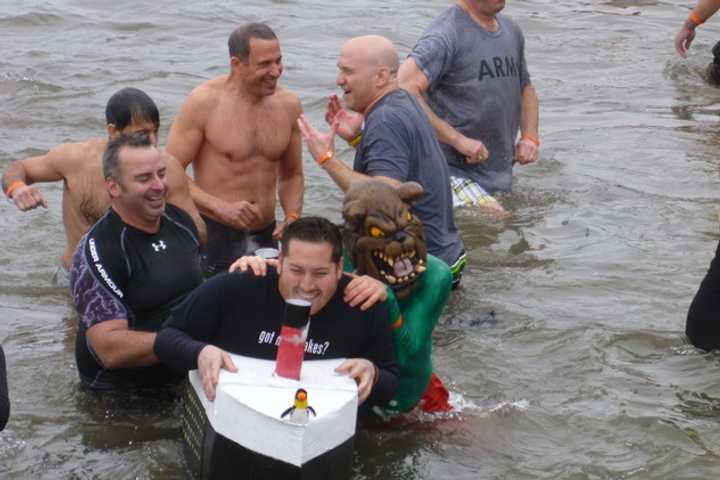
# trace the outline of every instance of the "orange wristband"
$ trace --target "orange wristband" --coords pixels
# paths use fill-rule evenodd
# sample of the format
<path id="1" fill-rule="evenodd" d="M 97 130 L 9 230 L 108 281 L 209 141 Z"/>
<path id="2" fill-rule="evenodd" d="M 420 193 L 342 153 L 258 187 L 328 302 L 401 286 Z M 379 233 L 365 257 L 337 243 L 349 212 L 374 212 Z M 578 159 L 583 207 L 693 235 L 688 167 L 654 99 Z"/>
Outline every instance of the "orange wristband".
<path id="1" fill-rule="evenodd" d="M 522 133 L 521 136 L 521 140 L 527 140 L 535 144 L 536 147 L 540 147 L 540 143 L 539 138 L 535 135 L 527 133 Z"/>
<path id="2" fill-rule="evenodd" d="M 293 211 L 286 214 L 285 218 L 286 222 L 289 220 L 293 221 L 297 220 L 300 216 L 298 213 Z"/>
<path id="3" fill-rule="evenodd" d="M 331 151 L 326 151 L 317 161 L 318 165 L 322 166 L 328 161 L 333 158 L 335 152 Z"/>
<path id="4" fill-rule="evenodd" d="M 702 18 L 697 14 L 693 11 L 689 13 L 688 20 L 689 21 L 696 26 L 699 26 L 705 23 L 705 19 Z"/>
<path id="5" fill-rule="evenodd" d="M 10 184 L 5 193 L 7 197 L 11 199 L 12 197 L 12 193 L 19 188 L 26 186 L 26 183 L 21 180 L 16 180 Z"/>

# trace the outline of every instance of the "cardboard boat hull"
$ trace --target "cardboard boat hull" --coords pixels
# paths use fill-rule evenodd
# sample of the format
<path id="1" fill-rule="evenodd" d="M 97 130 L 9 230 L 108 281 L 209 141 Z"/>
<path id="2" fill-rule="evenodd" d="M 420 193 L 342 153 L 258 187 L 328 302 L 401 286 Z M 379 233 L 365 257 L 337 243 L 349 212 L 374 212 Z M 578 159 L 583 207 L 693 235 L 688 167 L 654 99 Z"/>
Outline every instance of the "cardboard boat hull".
<path id="1" fill-rule="evenodd" d="M 314 480 L 351 478 L 352 468 L 354 434 L 311 459 L 303 462 L 299 465 L 287 462 L 275 457 L 266 455 L 241 444 L 216 431 L 208 415 L 210 406 L 197 382 L 193 382 L 188 382 L 183 395 L 182 418 L 184 452 L 187 465 L 193 478 L 202 480 L 243 479 L 259 480 L 310 479 Z M 252 435 L 262 435 L 263 431 L 255 431 Z"/>

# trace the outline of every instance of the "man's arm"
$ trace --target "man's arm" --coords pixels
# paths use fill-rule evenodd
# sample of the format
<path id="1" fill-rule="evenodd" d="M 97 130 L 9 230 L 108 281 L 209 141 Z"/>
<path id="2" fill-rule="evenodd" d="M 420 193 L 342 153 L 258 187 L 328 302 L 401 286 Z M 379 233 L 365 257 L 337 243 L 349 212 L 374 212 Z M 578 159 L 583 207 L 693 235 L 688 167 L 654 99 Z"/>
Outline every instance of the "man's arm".
<path id="1" fill-rule="evenodd" d="M 302 212 L 304 191 L 304 178 L 302 162 L 302 144 L 301 133 L 297 122 L 293 121 L 293 126 L 288 147 L 279 161 L 278 176 L 278 195 L 280 204 L 284 212 L 285 217 L 283 221 L 279 222 L 273 233 L 273 238 L 279 239 L 286 225 L 300 217 Z M 298 118 L 302 112 L 302 108 L 298 99 L 293 96 L 293 104 L 291 109 L 293 118 Z"/>
<path id="2" fill-rule="evenodd" d="M 168 190 L 167 201 L 182 209 L 190 215 L 198 231 L 200 239 L 201 245 L 206 245 L 207 239 L 207 231 L 205 223 L 200 214 L 191 197 L 189 186 L 190 179 L 187 176 L 181 164 L 172 156 L 168 154 L 167 180 Z"/>
<path id="3" fill-rule="evenodd" d="M 30 185 L 36 182 L 49 182 L 63 180 L 67 174 L 66 170 L 74 165 L 81 154 L 81 146 L 77 144 L 64 144 L 54 148 L 44 155 L 14 161 L 3 171 L 2 182 L 3 191 L 7 194 L 10 188 L 9 196 L 18 209 L 25 211 L 41 206 L 47 208 L 47 201 L 36 186 Z"/>
<path id="4" fill-rule="evenodd" d="M 342 191 L 347 191 L 351 183 L 358 181 L 373 179 L 381 180 L 395 187 L 399 186 L 400 182 L 392 178 L 384 176 L 376 176 L 372 177 L 355 171 L 340 160 L 335 154 L 334 138 L 337 130 L 337 124 L 334 124 L 330 132 L 326 133 L 321 132 L 313 127 L 302 114 L 298 120 L 298 125 L 306 142 L 309 151 L 319 166 L 327 172 Z"/>
<path id="5" fill-rule="evenodd" d="M 539 122 L 539 103 L 536 91 L 532 84 L 528 84 L 522 89 L 520 128 L 521 128 L 521 138 L 516 147 L 516 159 L 519 164 L 527 164 L 535 162 L 538 156 L 539 138 L 538 132 Z"/>
<path id="6" fill-rule="evenodd" d="M 707 20 L 720 9 L 720 0 L 699 0 L 696 6 L 684 22 L 675 37 L 675 49 L 684 59 L 687 55 L 687 51 L 690 47 L 695 37 L 696 28 Z"/>
<path id="7" fill-rule="evenodd" d="M 484 144 L 478 140 L 469 138 L 463 135 L 450 125 L 435 114 L 427 103 L 423 95 L 429 87 L 429 82 L 422 70 L 418 67 L 414 58 L 410 57 L 403 62 L 398 73 L 399 85 L 415 97 L 428 115 L 439 141 L 449 145 L 466 157 L 467 163 L 474 164 L 486 159 L 489 154 Z"/>
<path id="8" fill-rule="evenodd" d="M 153 350 L 156 334 L 152 332 L 146 332 L 129 330 L 127 319 L 116 319 L 102 322 L 94 325 L 87 330 L 86 336 L 93 350 L 104 367 L 110 369 L 143 367 L 158 363 L 158 359 Z"/>

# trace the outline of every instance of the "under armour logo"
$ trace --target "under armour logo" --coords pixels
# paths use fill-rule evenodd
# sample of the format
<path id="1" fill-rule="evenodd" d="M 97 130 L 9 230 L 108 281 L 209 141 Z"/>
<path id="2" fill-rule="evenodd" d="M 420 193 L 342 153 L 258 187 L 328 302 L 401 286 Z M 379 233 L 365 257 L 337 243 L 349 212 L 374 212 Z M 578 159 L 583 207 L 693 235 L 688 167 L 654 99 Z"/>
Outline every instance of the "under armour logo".
<path id="1" fill-rule="evenodd" d="M 162 239 L 157 243 L 153 243 L 151 244 L 156 253 L 160 251 L 160 250 L 164 250 L 168 247 L 167 246 Z"/>

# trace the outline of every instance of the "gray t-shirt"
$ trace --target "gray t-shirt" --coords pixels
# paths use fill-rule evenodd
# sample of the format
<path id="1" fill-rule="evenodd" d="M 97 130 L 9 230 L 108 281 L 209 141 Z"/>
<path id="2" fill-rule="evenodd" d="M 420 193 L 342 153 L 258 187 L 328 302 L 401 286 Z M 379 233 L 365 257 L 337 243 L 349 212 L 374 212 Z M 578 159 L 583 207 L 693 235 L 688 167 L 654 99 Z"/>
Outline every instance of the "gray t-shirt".
<path id="1" fill-rule="evenodd" d="M 423 186 L 425 193 L 414 205 L 414 211 L 423 223 L 428 251 L 451 266 L 465 249 L 458 230 L 454 222 L 448 168 L 428 117 L 414 97 L 404 90 L 398 89 L 386 95 L 377 102 L 366 116 L 362 139 L 357 149 L 354 161 L 354 170 L 370 176 L 386 176 L 402 182 L 414 181 Z"/>
<path id="2" fill-rule="evenodd" d="M 514 146 L 519 127 L 522 89 L 531 83 L 524 56 L 524 37 L 518 25 L 505 15 L 497 15 L 498 31 L 490 32 L 481 27 L 459 6 L 455 5 L 433 20 L 423 34 L 410 54 L 429 81 L 427 96 L 430 107 L 438 116 L 464 135 L 482 141 L 489 151 L 489 159 L 477 165 L 467 165 L 462 155 L 446 144 L 441 144 L 449 165 L 451 175 L 472 179 L 490 193 L 510 191 L 512 186 L 512 168 L 514 157 Z"/>

